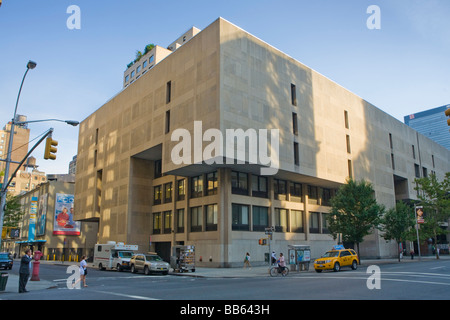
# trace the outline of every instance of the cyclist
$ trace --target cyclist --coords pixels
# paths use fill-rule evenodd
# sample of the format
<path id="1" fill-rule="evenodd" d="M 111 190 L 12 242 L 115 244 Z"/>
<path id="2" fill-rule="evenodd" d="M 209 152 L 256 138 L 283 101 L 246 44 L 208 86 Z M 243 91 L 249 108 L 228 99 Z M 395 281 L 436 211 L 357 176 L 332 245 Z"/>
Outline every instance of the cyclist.
<path id="1" fill-rule="evenodd" d="M 279 269 L 279 271 L 281 274 L 284 270 L 286 266 L 285 261 L 285 257 L 284 259 L 283 253 L 280 253 L 280 256 L 278 261 L 277 261 Z"/>

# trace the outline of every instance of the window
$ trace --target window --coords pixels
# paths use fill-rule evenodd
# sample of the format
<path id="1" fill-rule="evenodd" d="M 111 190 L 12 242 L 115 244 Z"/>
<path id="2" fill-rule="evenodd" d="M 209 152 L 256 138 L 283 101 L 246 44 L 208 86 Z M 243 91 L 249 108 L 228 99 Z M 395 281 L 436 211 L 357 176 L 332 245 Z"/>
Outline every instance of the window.
<path id="1" fill-rule="evenodd" d="M 176 227 L 177 233 L 184 233 L 184 216 L 185 210 L 183 209 L 179 209 L 177 210 L 176 219 Z"/>
<path id="2" fill-rule="evenodd" d="M 154 177 L 157 178 L 162 177 L 162 160 L 156 160 L 154 163 Z"/>
<path id="3" fill-rule="evenodd" d="M 298 135 L 298 126 L 297 113 L 292 113 L 293 130 L 293 134 L 296 135 Z"/>
<path id="4" fill-rule="evenodd" d="M 331 190 L 326 188 L 323 188 L 322 191 L 322 205 L 329 206 L 330 206 L 331 194 Z"/>
<path id="5" fill-rule="evenodd" d="M 393 144 L 392 135 L 393 134 L 389 133 L 389 140 L 390 148 L 393 149 Z"/>
<path id="6" fill-rule="evenodd" d="M 153 234 L 160 234 L 161 232 L 161 213 L 154 213 L 153 216 Z"/>
<path id="7" fill-rule="evenodd" d="M 295 141 L 293 146 L 294 152 L 294 164 L 298 166 L 300 164 L 299 161 L 299 144 L 296 142 Z"/>
<path id="8" fill-rule="evenodd" d="M 287 185 L 286 181 L 277 179 L 274 179 L 274 191 L 275 199 L 279 199 L 280 197 L 278 196 L 283 195 L 285 196 L 287 192 Z"/>
<path id="9" fill-rule="evenodd" d="M 240 172 L 234 171 L 231 172 L 231 177 L 232 193 L 235 194 L 248 195 L 248 175 L 249 174 Z"/>
<path id="10" fill-rule="evenodd" d="M 416 146 L 412 145 L 412 151 L 413 159 L 416 159 L 415 151 L 415 147 Z"/>
<path id="11" fill-rule="evenodd" d="M 313 204 L 317 204 L 318 202 L 318 188 L 316 186 L 312 186 L 308 185 L 308 194 L 309 198 L 308 199 L 308 203 Z"/>
<path id="12" fill-rule="evenodd" d="M 395 170 L 395 164 L 394 155 L 395 154 L 391 153 L 391 159 L 392 169 Z"/>
<path id="13" fill-rule="evenodd" d="M 164 185 L 164 202 L 171 202 L 172 200 L 172 182 L 171 182 Z"/>
<path id="14" fill-rule="evenodd" d="M 146 68 L 148 63 L 146 59 L 143 63 L 143 68 Z"/>
<path id="15" fill-rule="evenodd" d="M 349 124 L 348 111 L 344 111 L 344 120 L 345 128 L 348 129 L 349 129 Z"/>
<path id="16" fill-rule="evenodd" d="M 258 176 L 253 174 L 252 179 L 252 196 L 256 197 L 267 198 L 268 196 L 267 185 L 268 187 L 267 177 Z"/>
<path id="17" fill-rule="evenodd" d="M 253 231 L 265 231 L 265 228 L 269 227 L 269 222 L 268 208 L 266 207 L 254 206 L 252 208 L 252 217 Z"/>
<path id="18" fill-rule="evenodd" d="M 296 86 L 293 84 L 291 84 L 291 102 L 293 106 L 297 106 L 296 91 Z"/>
<path id="19" fill-rule="evenodd" d="M 207 176 L 207 187 L 206 194 L 209 195 L 213 195 L 217 194 L 218 185 L 217 172 L 218 171 L 212 173 L 208 173 Z"/>
<path id="20" fill-rule="evenodd" d="M 415 169 L 415 176 L 416 178 L 420 178 L 420 168 L 418 164 L 416 164 L 414 165 Z"/>
<path id="21" fill-rule="evenodd" d="M 327 218 L 328 214 L 326 213 L 322 213 L 322 233 L 326 234 L 330 233 L 328 229 L 328 223 Z"/>
<path id="22" fill-rule="evenodd" d="M 353 178 L 352 167 L 352 161 L 350 160 L 348 160 L 348 174 L 349 178 Z"/>
<path id="23" fill-rule="evenodd" d="M 168 83 L 167 81 L 166 90 L 166 102 L 167 104 L 171 102 L 171 94 L 172 88 L 171 81 L 169 81 Z"/>
<path id="24" fill-rule="evenodd" d="M 125 78 L 125 82 L 128 82 L 130 77 L 128 74 Z"/>
<path id="25" fill-rule="evenodd" d="M 291 210 L 291 219 L 290 224 L 291 230 L 289 231 L 296 233 L 302 233 L 304 232 L 303 223 L 303 211 L 295 210 Z"/>
<path id="26" fill-rule="evenodd" d="M 346 135 L 346 141 L 347 149 L 347 153 L 349 154 L 351 153 L 350 140 L 350 136 L 348 135 Z"/>
<path id="27" fill-rule="evenodd" d="M 166 234 L 170 234 L 172 230 L 172 211 L 166 211 L 163 213 L 164 221 L 164 233 Z"/>
<path id="28" fill-rule="evenodd" d="M 191 198 L 195 198 L 202 197 L 203 195 L 203 177 L 201 174 L 200 176 L 194 177 L 191 178 Z"/>
<path id="29" fill-rule="evenodd" d="M 290 194 L 292 197 L 296 197 L 301 198 L 302 196 L 302 184 L 298 183 L 295 183 L 291 182 L 290 187 Z"/>
<path id="30" fill-rule="evenodd" d="M 138 66 L 136 71 L 138 74 L 141 70 L 141 66 Z"/>
<path id="31" fill-rule="evenodd" d="M 215 205 L 207 205 L 206 208 L 206 231 L 216 231 L 217 229 L 217 212 L 218 208 L 217 204 L 213 204 Z"/>
<path id="32" fill-rule="evenodd" d="M 310 212 L 309 227 L 309 232 L 312 233 L 319 233 L 319 223 L 320 213 L 316 212 Z"/>
<path id="33" fill-rule="evenodd" d="M 154 55 L 152 55 L 149 59 L 149 63 L 152 63 L 154 60 Z"/>
<path id="34" fill-rule="evenodd" d="M 184 179 L 182 180 L 178 180 L 177 183 L 177 199 L 178 201 L 186 199 L 185 198 L 185 181 Z"/>
<path id="35" fill-rule="evenodd" d="M 132 79 L 135 75 L 135 73 L 134 69 L 131 73 L 131 77 Z"/>
<path id="36" fill-rule="evenodd" d="M 275 208 L 275 231 L 278 232 L 287 232 L 288 230 L 288 213 L 287 209 L 277 208 Z"/>
<path id="37" fill-rule="evenodd" d="M 170 132 L 170 110 L 168 110 L 167 112 L 166 110 L 166 114 L 165 121 L 166 119 L 165 126 L 165 132 L 166 134 Z"/>
<path id="38" fill-rule="evenodd" d="M 426 178 L 428 177 L 427 170 L 427 168 L 423 167 L 422 166 L 423 172 L 423 177 Z"/>
<path id="39" fill-rule="evenodd" d="M 200 207 L 194 207 L 192 208 L 191 209 L 191 232 L 201 232 L 202 230 L 202 208 Z"/>
<path id="40" fill-rule="evenodd" d="M 162 193 L 161 186 L 155 186 L 154 189 L 154 205 L 157 205 L 162 203 Z"/>
<path id="41" fill-rule="evenodd" d="M 245 205 L 236 204 L 232 204 L 232 230 L 237 231 L 249 231 L 249 207 Z"/>
<path id="42" fill-rule="evenodd" d="M 432 164 L 433 168 L 435 168 L 435 164 L 434 155 L 432 155 Z"/>

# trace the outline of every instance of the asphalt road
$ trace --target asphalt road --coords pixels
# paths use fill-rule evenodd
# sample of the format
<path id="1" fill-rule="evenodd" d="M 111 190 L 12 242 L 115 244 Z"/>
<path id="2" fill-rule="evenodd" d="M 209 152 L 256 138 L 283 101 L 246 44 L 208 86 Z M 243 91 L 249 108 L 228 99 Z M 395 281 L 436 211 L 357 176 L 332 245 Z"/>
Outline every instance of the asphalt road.
<path id="1" fill-rule="evenodd" d="M 361 267 L 356 270 L 345 269 L 339 272 L 305 273 L 292 273 L 286 277 L 272 278 L 268 275 L 244 278 L 207 278 L 187 276 L 132 274 L 128 272 L 100 271 L 91 268 L 87 277 L 88 288 L 74 289 L 67 288 L 66 281 L 69 275 L 65 266 L 41 264 L 40 277 L 53 284 L 52 289 L 44 289 L 22 294 L 11 292 L 0 293 L 0 300 L 48 300 L 59 301 L 88 300 L 133 300 L 162 301 L 175 300 L 187 302 L 192 301 L 215 301 L 242 303 L 248 300 L 262 304 L 272 301 L 329 300 L 450 300 L 450 260 L 431 261 L 416 263 L 384 264 L 379 266 L 379 273 L 375 273 L 366 267 Z M 19 266 L 15 266 L 9 273 L 16 274 Z"/>

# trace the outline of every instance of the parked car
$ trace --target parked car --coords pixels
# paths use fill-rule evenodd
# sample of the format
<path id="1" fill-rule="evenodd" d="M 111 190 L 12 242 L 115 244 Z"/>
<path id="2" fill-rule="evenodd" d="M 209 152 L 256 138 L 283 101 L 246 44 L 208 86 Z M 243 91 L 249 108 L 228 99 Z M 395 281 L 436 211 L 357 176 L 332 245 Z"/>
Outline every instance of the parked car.
<path id="1" fill-rule="evenodd" d="M 131 272 L 135 273 L 141 270 L 147 275 L 151 273 L 161 273 L 167 275 L 169 271 L 170 265 L 166 262 L 159 256 L 155 253 L 148 253 L 144 254 L 134 254 L 130 260 Z"/>
<path id="2" fill-rule="evenodd" d="M 350 267 L 354 270 L 356 270 L 359 263 L 358 257 L 356 253 L 353 249 L 344 249 L 340 250 L 333 250 L 326 252 L 321 258 L 314 260 L 314 267 L 316 272 L 321 272 L 324 270 L 332 270 L 336 272 L 340 271 L 341 267 Z"/>
<path id="3" fill-rule="evenodd" d="M 13 260 L 10 254 L 6 252 L 0 252 L 0 268 L 8 269 L 12 269 L 13 264 Z"/>

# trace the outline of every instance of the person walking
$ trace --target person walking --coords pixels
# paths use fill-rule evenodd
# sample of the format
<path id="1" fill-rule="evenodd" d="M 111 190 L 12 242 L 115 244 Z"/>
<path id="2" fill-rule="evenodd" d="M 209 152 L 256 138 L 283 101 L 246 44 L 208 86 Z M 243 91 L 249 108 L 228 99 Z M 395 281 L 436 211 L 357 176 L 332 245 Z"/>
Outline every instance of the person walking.
<path id="1" fill-rule="evenodd" d="M 274 265 L 276 264 L 277 258 L 276 260 L 276 255 L 275 251 L 272 251 L 271 260 L 271 264 Z"/>
<path id="2" fill-rule="evenodd" d="M 247 251 L 244 261 L 244 269 L 248 266 L 250 268 L 251 268 L 250 259 L 250 255 Z"/>
<path id="3" fill-rule="evenodd" d="M 87 267 L 86 256 L 84 255 L 80 258 L 82 259 L 80 262 L 80 278 L 83 283 L 83 287 L 87 287 L 86 283 Z"/>
<path id="4" fill-rule="evenodd" d="M 31 250 L 26 248 L 25 253 L 25 254 L 21 259 L 19 271 L 19 293 L 22 293 L 29 292 L 26 288 L 30 273 L 30 262 L 32 261 L 31 254 Z"/>

